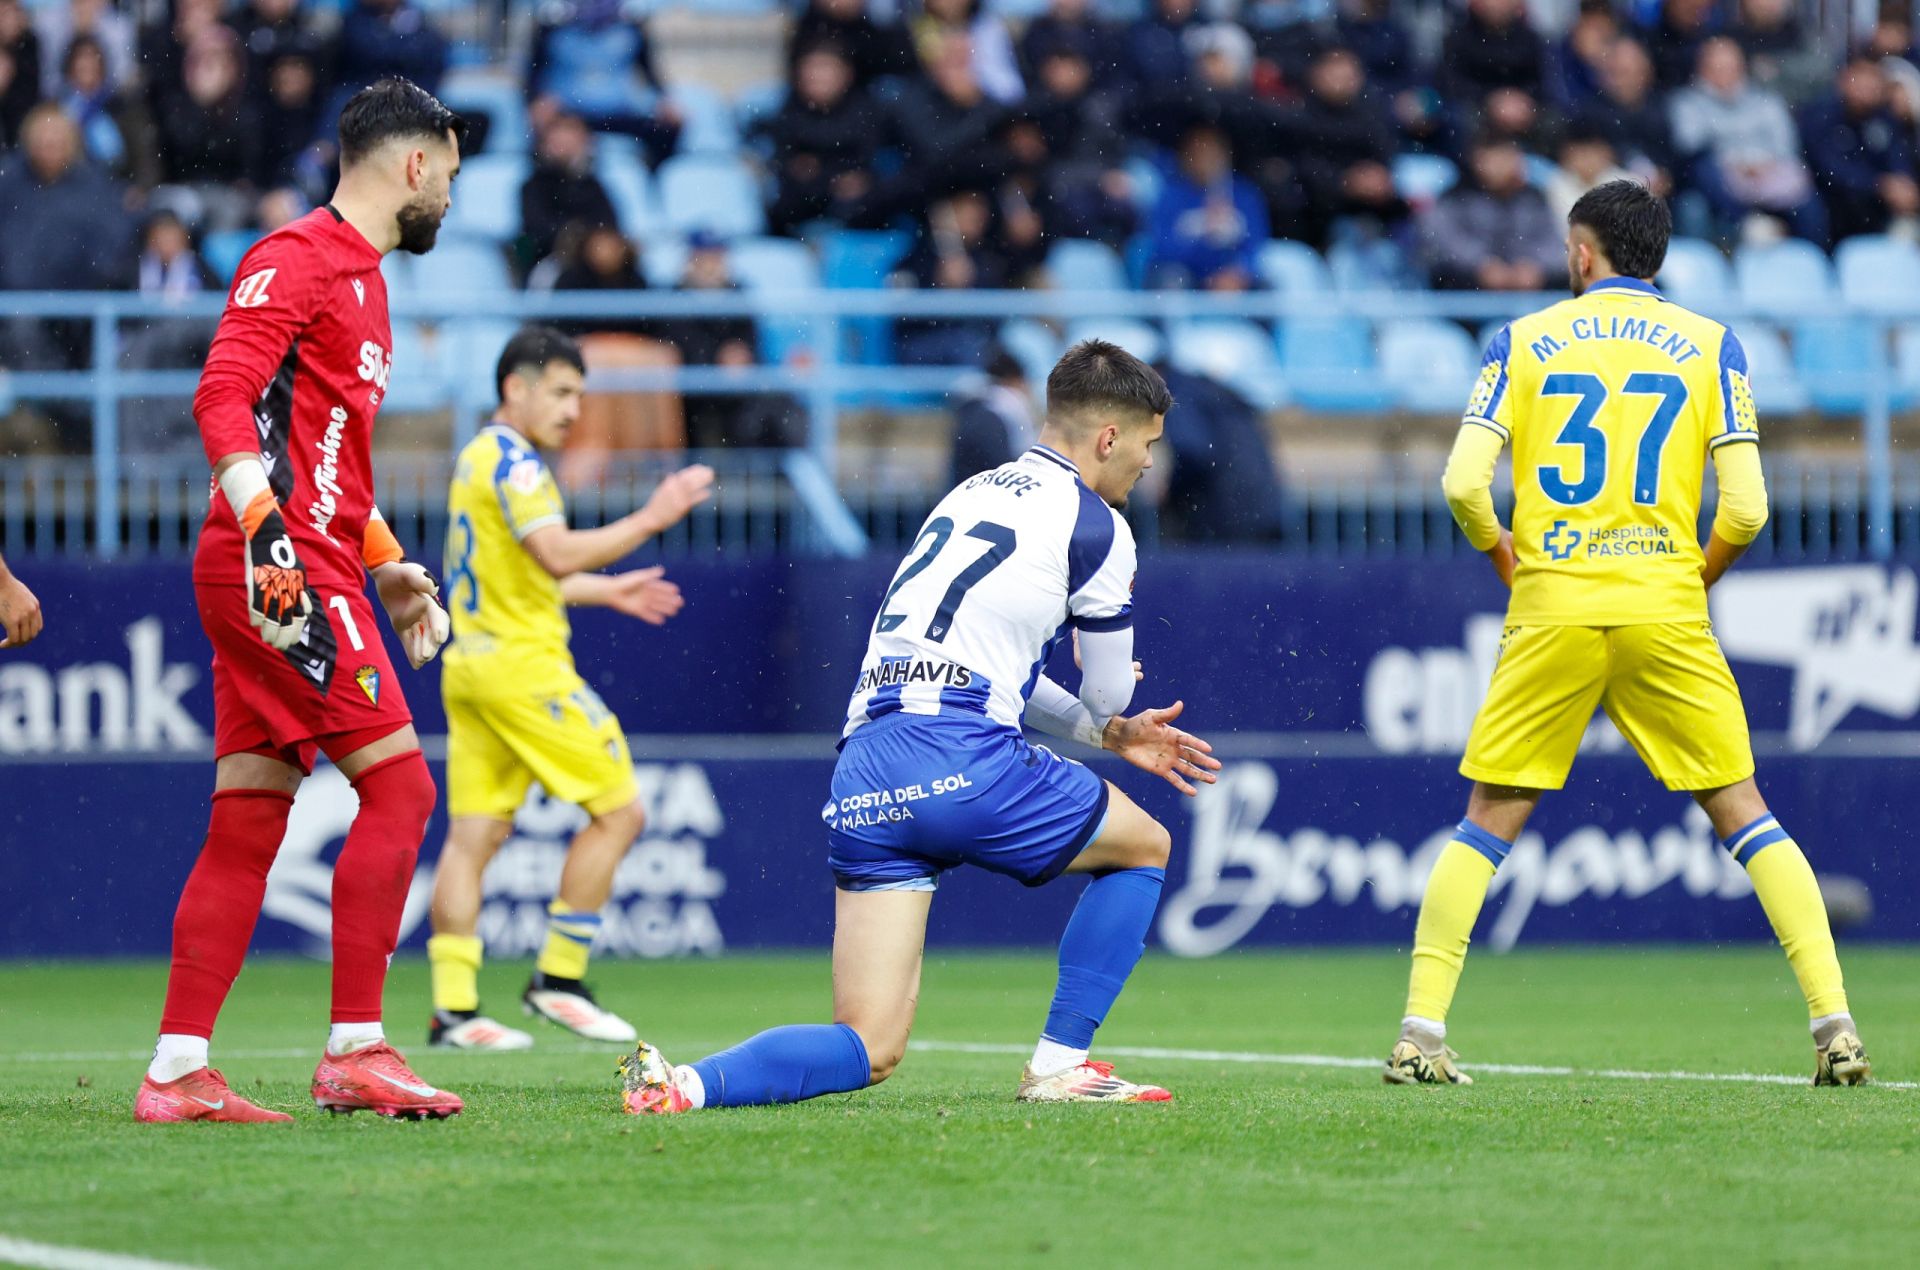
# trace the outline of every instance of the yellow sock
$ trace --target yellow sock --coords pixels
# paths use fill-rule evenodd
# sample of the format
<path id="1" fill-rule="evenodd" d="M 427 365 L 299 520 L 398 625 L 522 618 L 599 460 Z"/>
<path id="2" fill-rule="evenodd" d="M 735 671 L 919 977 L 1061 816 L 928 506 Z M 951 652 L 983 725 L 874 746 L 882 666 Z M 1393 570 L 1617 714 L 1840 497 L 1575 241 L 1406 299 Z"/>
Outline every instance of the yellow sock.
<path id="1" fill-rule="evenodd" d="M 1813 1018 L 1848 1012 L 1842 974 L 1825 907 L 1815 876 L 1801 849 L 1769 813 L 1737 832 L 1722 843 L 1746 869 L 1764 910 L 1798 980 Z"/>
<path id="2" fill-rule="evenodd" d="M 470 1011 L 478 1009 L 477 974 L 482 963 L 483 947 L 480 937 L 443 934 L 431 936 L 427 945 L 431 976 L 433 1003 L 436 1010 Z"/>
<path id="3" fill-rule="evenodd" d="M 557 898 L 549 906 L 549 924 L 546 940 L 537 962 L 537 969 L 543 975 L 576 980 L 583 977 L 588 966 L 591 947 L 600 929 L 601 919 L 597 912 L 579 912 Z"/>
<path id="4" fill-rule="evenodd" d="M 1504 859 L 1511 845 L 1463 819 L 1453 840 L 1444 848 L 1428 880 L 1416 927 L 1406 1014 L 1444 1023 L 1462 971 L 1472 930 L 1499 862 Z"/>

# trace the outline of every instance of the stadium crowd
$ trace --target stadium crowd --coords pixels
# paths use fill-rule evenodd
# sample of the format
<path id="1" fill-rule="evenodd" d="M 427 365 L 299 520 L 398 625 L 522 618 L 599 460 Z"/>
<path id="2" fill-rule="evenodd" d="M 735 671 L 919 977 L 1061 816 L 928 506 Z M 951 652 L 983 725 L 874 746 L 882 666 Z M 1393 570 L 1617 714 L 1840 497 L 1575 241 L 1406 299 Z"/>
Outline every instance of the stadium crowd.
<path id="1" fill-rule="evenodd" d="M 1920 73 L 1909 12 L 1889 8 L 1855 47 L 1833 50 L 1791 0 L 812 0 L 790 5 L 784 83 L 740 95 L 728 123 L 763 195 L 764 227 L 774 235 L 817 239 L 823 228 L 912 230 L 888 282 L 930 288 L 1047 286 L 1050 246 L 1065 239 L 1102 241 L 1125 260 L 1133 285 L 1237 291 L 1266 285 L 1255 257 L 1269 239 L 1295 239 L 1326 255 L 1347 285 L 1527 290 L 1561 285 L 1563 213 L 1583 190 L 1625 172 L 1671 197 L 1680 233 L 1730 246 L 1791 235 L 1816 243 L 1920 227 Z M 438 90 L 460 51 L 430 13 L 408 0 L 44 0 L 0 2 L 0 289 L 132 288 L 175 295 L 221 286 L 238 253 L 199 251 L 275 228 L 323 198 L 333 175 L 332 125 L 343 94 L 390 73 Z M 686 143 L 694 122 L 659 68 L 650 6 L 611 0 L 543 0 L 505 45 L 470 51 L 506 63 L 525 93 L 516 115 L 483 114 L 482 124 L 527 132 L 474 146 L 527 148 L 531 162 L 504 254 L 513 285 L 567 289 L 663 285 L 606 178 L 601 152 L 617 146 L 658 173 Z M 634 364 L 733 364 L 773 358 L 751 325 L 634 322 L 627 330 Z M 693 419 L 630 421 L 614 440 L 784 438 L 792 412 L 744 397 L 704 403 Z M 991 323 L 900 322 L 892 355 L 910 363 L 990 365 L 999 355 Z M 14 320 L 0 337 L 0 366 L 85 365 L 84 332 Z M 700 231 L 676 243 L 687 287 L 731 286 L 726 235 Z M 192 336 L 175 332 L 141 364 L 193 364 Z"/>

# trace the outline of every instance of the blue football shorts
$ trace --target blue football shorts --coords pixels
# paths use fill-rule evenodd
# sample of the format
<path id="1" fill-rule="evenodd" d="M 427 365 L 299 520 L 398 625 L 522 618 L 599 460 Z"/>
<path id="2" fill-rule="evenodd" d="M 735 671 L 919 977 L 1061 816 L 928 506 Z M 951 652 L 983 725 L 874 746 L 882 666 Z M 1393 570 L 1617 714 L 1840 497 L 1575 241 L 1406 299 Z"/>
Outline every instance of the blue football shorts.
<path id="1" fill-rule="evenodd" d="M 1054 880 L 1099 833 L 1108 811 L 1108 784 L 1083 765 L 1028 742 L 1021 732 L 976 715 L 914 715 L 900 711 L 864 725 L 843 743 L 822 817 L 829 830 L 829 859 L 838 887 L 848 890 L 934 890 L 941 872 L 966 863 L 1036 886 Z"/>

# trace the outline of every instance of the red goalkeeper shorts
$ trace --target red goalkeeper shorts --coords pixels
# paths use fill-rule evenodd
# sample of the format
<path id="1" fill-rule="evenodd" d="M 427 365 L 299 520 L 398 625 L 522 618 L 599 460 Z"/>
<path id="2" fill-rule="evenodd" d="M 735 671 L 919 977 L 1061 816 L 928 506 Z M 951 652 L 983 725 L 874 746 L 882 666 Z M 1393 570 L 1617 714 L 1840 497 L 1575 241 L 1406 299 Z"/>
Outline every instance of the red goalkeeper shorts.
<path id="1" fill-rule="evenodd" d="M 385 626 L 363 591 L 314 589 L 316 605 L 300 642 L 284 652 L 269 647 L 249 621 L 244 585 L 195 582 L 195 591 L 202 622 L 215 651 L 212 663 L 216 757 L 245 752 L 268 754 L 310 773 L 317 750 L 336 760 L 411 723 L 412 717 L 380 634 Z"/>

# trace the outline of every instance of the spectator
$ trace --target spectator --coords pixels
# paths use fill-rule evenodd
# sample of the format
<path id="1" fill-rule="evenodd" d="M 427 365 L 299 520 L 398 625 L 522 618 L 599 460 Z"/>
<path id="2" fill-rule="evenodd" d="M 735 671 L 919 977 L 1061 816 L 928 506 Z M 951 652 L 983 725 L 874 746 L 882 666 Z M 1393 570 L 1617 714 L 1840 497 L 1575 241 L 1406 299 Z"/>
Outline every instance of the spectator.
<path id="1" fill-rule="evenodd" d="M 600 482 L 614 452 L 684 448 L 687 439 L 681 396 L 671 391 L 590 391 L 583 399 L 579 420 L 569 434 L 559 469 L 563 483 L 575 488 Z M 672 346 L 659 339 L 652 321 L 615 317 L 578 319 L 556 324 L 579 340 L 589 372 L 654 371 L 679 367 L 680 358 Z M 636 247 L 611 226 L 598 226 L 581 233 L 575 258 L 560 271 L 553 289 L 567 291 L 637 291 L 645 288 Z"/>
<path id="2" fill-rule="evenodd" d="M 1190 544 L 1271 541 L 1282 525 L 1281 485 L 1261 418 L 1252 405 L 1218 381 L 1164 364 L 1156 367 L 1181 410 L 1181 427 L 1168 433 L 1165 446 L 1171 453 L 1171 469 L 1161 510 L 1163 536 Z"/>
<path id="3" fill-rule="evenodd" d="M 1833 237 L 1838 240 L 1852 235 L 1885 232 L 1896 218 L 1911 221 L 1920 211 L 1920 185 L 1916 185 L 1916 160 L 1912 135 L 1891 113 L 1887 78 L 1877 57 L 1863 51 L 1851 57 L 1841 69 L 1833 93 L 1805 108 L 1799 126 L 1815 184 L 1825 204 Z"/>
<path id="4" fill-rule="evenodd" d="M 1021 362 L 997 344 L 990 351 L 986 367 L 987 383 L 961 401 L 955 412 L 949 467 L 949 484 L 957 485 L 973 475 L 996 468 L 1018 457 L 1032 446 L 1039 430 L 1032 390 Z"/>
<path id="5" fill-rule="evenodd" d="M 127 155 L 127 144 L 116 115 L 118 103 L 113 85 L 109 82 L 104 54 L 97 40 L 91 34 L 79 34 L 66 45 L 61 88 L 55 100 L 79 128 L 85 153 L 92 161 L 109 170 L 119 169 Z"/>
<path id="6" fill-rule="evenodd" d="M 1313 215 L 1303 236 L 1324 248 L 1335 220 L 1351 217 L 1365 218 L 1387 228 L 1406 219 L 1409 209 L 1395 190 L 1390 168 L 1395 151 L 1392 125 L 1382 106 L 1367 95 L 1364 68 L 1355 53 L 1335 46 L 1320 53 L 1309 65 L 1305 98 L 1294 123 L 1299 151 L 1296 164 Z"/>
<path id="7" fill-rule="evenodd" d="M 77 127 L 56 105 L 44 104 L 30 112 L 23 126 L 20 151 L 0 174 L 0 268 L 0 290 L 96 290 L 116 287 L 126 275 L 133 229 L 124 211 L 125 188 L 85 160 Z M 90 334 L 86 323 L 16 318 L 0 329 L 0 364 L 17 370 L 66 369 L 85 365 Z M 64 419 L 73 442 L 84 445 L 86 426 L 84 411 Z"/>
<path id="8" fill-rule="evenodd" d="M 299 189 L 291 187 L 282 187 L 265 192 L 259 199 L 254 218 L 256 225 L 263 234 L 273 232 L 312 210 L 312 204 Z"/>
<path id="9" fill-rule="evenodd" d="M 1675 158 L 1668 108 L 1658 93 L 1651 58 L 1637 39 L 1622 36 L 1609 48 L 1602 69 L 1601 95 L 1597 101 L 1575 113 L 1573 126 L 1603 133 L 1609 139 L 1620 162 L 1656 194 L 1669 197 L 1674 187 Z"/>
<path id="10" fill-rule="evenodd" d="M 644 147 L 650 164 L 657 164 L 675 150 L 682 119 L 665 92 L 653 59 L 652 43 L 642 18 L 628 14 L 619 0 L 568 0 L 543 11 L 536 31 L 528 85 L 535 102 L 536 128 L 556 109 L 578 114 L 594 129 L 632 134 Z"/>
<path id="11" fill-rule="evenodd" d="M 186 226 L 171 212 L 162 211 L 149 218 L 142 232 L 142 246 L 130 282 L 142 294 L 177 303 L 198 294 L 223 290 L 220 281 L 195 251 Z M 187 369 L 203 366 L 215 325 L 209 320 L 160 317 L 125 323 L 122 328 L 121 366 L 136 370 Z M 122 447 L 128 454 L 190 454 L 198 451 L 198 435 L 187 399 L 179 397 L 130 398 L 122 404 Z"/>
<path id="12" fill-rule="evenodd" d="M 785 447 L 796 444 L 801 434 L 799 407 L 786 395 L 744 392 L 689 394 L 683 406 L 689 443 L 698 448 L 749 446 Z M 725 317 L 677 318 L 657 323 L 657 335 L 677 349 L 682 366 L 746 370 L 758 363 L 758 339 L 754 319 L 740 315 Z M 689 238 L 690 254 L 677 289 L 682 292 L 736 292 L 740 290 L 731 275 L 726 242 L 708 231 L 697 231 Z"/>
<path id="13" fill-rule="evenodd" d="M 430 93 L 437 93 L 448 62 L 449 43 L 408 0 L 358 0 L 342 22 L 339 69 L 342 91 L 349 93 L 388 77 L 407 78 Z"/>
<path id="14" fill-rule="evenodd" d="M 533 169 L 520 191 L 521 233 L 516 249 L 521 266 L 528 269 L 551 255 L 563 231 L 572 225 L 584 228 L 616 225 L 617 214 L 608 192 L 593 171 L 592 137 L 581 117 L 564 112 L 553 117 L 540 132 Z"/>
<path id="15" fill-rule="evenodd" d="M 1544 108 L 1534 95 L 1520 88 L 1506 87 L 1491 91 L 1479 105 L 1477 135 L 1488 135 L 1513 141 L 1528 154 L 1543 156 L 1552 153 L 1559 128 L 1559 119 Z"/>
<path id="16" fill-rule="evenodd" d="M 262 188 L 303 181 L 304 167 L 319 163 L 315 145 L 322 128 L 321 79 L 312 49 L 289 43 L 264 64 L 265 88 L 258 107 L 262 126 L 260 153 L 253 180 Z"/>
<path id="17" fill-rule="evenodd" d="M 975 76 L 985 94 L 1001 104 L 1017 104 L 1027 93 L 1008 28 L 1000 16 L 983 13 L 981 0 L 921 0 L 922 13 L 911 23 L 911 34 L 925 61 L 943 36 L 960 35 L 969 39 Z"/>
<path id="18" fill-rule="evenodd" d="M 1432 285 L 1441 289 L 1477 289 L 1493 291 L 1532 291 L 1545 289 L 1564 265 L 1564 224 L 1556 221 L 1543 196 L 1528 184 L 1524 152 L 1511 141 L 1480 138 L 1469 148 L 1467 181 L 1444 194 L 1425 215 L 1420 226 Z"/>
<path id="19" fill-rule="evenodd" d="M 989 236 L 993 223 L 992 205 L 984 192 L 966 189 L 941 199 L 928 210 L 927 229 L 892 281 L 924 289 L 996 289 L 1009 283 L 1009 265 Z M 906 364 L 984 366 L 993 340 L 993 322 L 984 319 L 900 319 L 896 329 L 898 358 Z"/>
<path id="20" fill-rule="evenodd" d="M 1362 63 L 1366 79 L 1377 91 L 1391 95 L 1411 86 L 1420 70 L 1406 23 L 1395 18 L 1391 0 L 1341 0 L 1334 28 L 1338 43 L 1352 51 Z"/>
<path id="21" fill-rule="evenodd" d="M 1202 123 L 1190 127 L 1179 145 L 1177 170 L 1168 174 L 1152 216 L 1149 281 L 1154 286 L 1242 292 L 1255 286 L 1255 253 L 1269 235 L 1266 206 L 1252 184 L 1234 173 L 1231 150 L 1218 126 Z"/>
<path id="22" fill-rule="evenodd" d="M 23 121 L 40 99 L 40 44 L 20 0 L 0 0 L 0 152 L 9 149 L 17 142 Z"/>
<path id="23" fill-rule="evenodd" d="M 1832 62 L 1818 39 L 1809 39 L 1791 0 L 1739 0 L 1738 17 L 1728 31 L 1746 53 L 1753 82 L 1781 94 L 1789 103 L 1804 104 L 1828 90 Z"/>
<path id="24" fill-rule="evenodd" d="M 1524 0 L 1468 0 L 1467 7 L 1445 38 L 1440 79 L 1446 91 L 1461 100 L 1477 102 L 1498 88 L 1519 88 L 1537 99 L 1542 89 L 1545 59 L 1542 41 L 1525 20 Z"/>
<path id="25" fill-rule="evenodd" d="M 805 51 L 828 42 L 844 50 L 853 68 L 856 89 L 869 89 L 881 79 L 914 75 L 916 64 L 913 42 L 902 28 L 877 25 L 866 12 L 866 0 L 813 0 L 797 19 L 788 47 L 790 68 Z"/>
<path id="26" fill-rule="evenodd" d="M 298 0 L 251 0 L 234 24 L 244 46 L 247 62 L 247 82 L 257 101 L 264 105 L 269 94 L 273 66 L 285 56 L 303 57 L 317 82 L 329 82 L 333 72 L 334 52 L 329 43 L 312 34 L 301 21 Z"/>
<path id="27" fill-rule="evenodd" d="M 1748 233 L 1767 234 L 1778 230 L 1767 221 L 1781 217 L 1793 234 L 1825 247 L 1828 235 L 1825 211 L 1802 160 L 1800 140 L 1785 101 L 1776 93 L 1756 87 L 1746 77 L 1744 54 L 1732 39 L 1716 36 L 1702 43 L 1695 83 L 1674 95 L 1671 108 L 1676 149 L 1687 160 L 1689 184 L 1703 196 L 1724 230 L 1737 222 Z"/>
<path id="28" fill-rule="evenodd" d="M 1052 0 L 1048 10 L 1030 22 L 1021 37 L 1020 56 L 1030 83 L 1041 74 L 1041 67 L 1049 58 L 1064 52 L 1081 59 L 1091 68 L 1094 81 L 1107 91 L 1119 91 L 1126 71 L 1124 46 L 1111 27 L 1091 15 L 1089 0 Z"/>
<path id="29" fill-rule="evenodd" d="M 1692 79 L 1698 62 L 1701 46 L 1716 29 L 1714 9 L 1716 0 L 1666 0 L 1661 6 L 1659 21 L 1647 30 L 1647 41 L 1656 72 L 1656 81 L 1663 91 L 1673 91 L 1685 87 Z"/>
<path id="30" fill-rule="evenodd" d="M 1124 169 L 1125 143 L 1117 125 L 1118 105 L 1114 98 L 1091 91 L 1092 69 L 1086 58 L 1063 43 L 1047 53 L 1038 67 L 1036 94 L 1030 99 L 1025 116 L 1038 131 L 1037 149 L 1044 153 L 1046 168 L 1039 176 L 1044 192 L 1047 233 L 1054 237 L 1094 238 L 1118 247 L 1133 233 L 1137 218 L 1132 200 L 1133 181 Z"/>
<path id="31" fill-rule="evenodd" d="M 186 53 L 183 89 L 166 98 L 158 120 L 162 170 L 165 181 L 174 187 L 166 196 L 188 222 L 215 229 L 233 229 L 245 224 L 255 197 L 248 185 L 260 169 L 263 140 L 259 113 L 244 94 L 242 54 L 236 36 L 226 27 L 214 27 L 200 34 Z"/>
<path id="32" fill-rule="evenodd" d="M 999 141 L 1006 155 L 1006 171 L 991 194 L 995 244 L 1005 264 L 1009 286 L 1044 285 L 1044 265 L 1050 238 L 1057 232 L 1051 222 L 1066 219 L 1054 201 L 1051 153 L 1044 133 L 1036 120 L 1024 115 L 1011 118 Z M 1097 223 L 1086 228 L 1098 230 L 1099 211 L 1091 209 Z"/>
<path id="33" fill-rule="evenodd" d="M 1584 106 L 1599 98 L 1607 54 L 1621 34 L 1619 23 L 1609 0 L 1583 0 L 1572 26 L 1564 37 L 1547 52 L 1547 98 L 1558 108 L 1570 111 Z"/>
<path id="34" fill-rule="evenodd" d="M 772 161 L 776 192 L 767 217 L 775 233 L 794 234 L 806 223 L 823 218 L 851 225 L 866 224 L 876 181 L 871 165 L 884 137 L 881 116 L 865 93 L 855 90 L 854 66 L 840 46 L 823 43 L 801 52 L 794 65 L 792 89 L 779 111 L 762 126 L 773 146 Z"/>
<path id="35" fill-rule="evenodd" d="M 170 21 L 151 20 L 141 29 L 139 58 L 149 101 L 157 112 L 184 88 L 184 68 L 186 52 L 201 36 L 213 31 L 226 29 L 223 23 L 223 0 L 174 0 Z M 165 19 L 166 9 L 158 10 L 159 19 Z"/>
<path id="36" fill-rule="evenodd" d="M 994 178 L 1004 162 L 993 138 L 1009 117 L 1009 111 L 987 97 L 975 77 L 968 37 L 950 34 L 933 43 L 924 78 L 907 83 L 898 95 L 890 128 L 905 150 L 909 169 L 906 179 L 930 197 L 939 197 L 965 185 L 975 187 Z M 904 190 L 891 204 L 904 206 L 909 201 Z"/>
<path id="37" fill-rule="evenodd" d="M 1181 84 L 1185 81 L 1191 68 L 1184 41 L 1189 30 L 1196 25 L 1197 0 L 1151 0 L 1151 12 L 1131 25 L 1124 36 L 1128 69 L 1137 86 L 1150 90 Z"/>
<path id="38" fill-rule="evenodd" d="M 1580 196 L 1599 185 L 1618 179 L 1634 179 L 1632 174 L 1620 166 L 1612 143 L 1605 133 L 1596 128 L 1577 126 L 1569 129 L 1560 141 L 1557 167 L 1546 183 L 1545 194 L 1556 223 L 1565 223 L 1574 204 Z"/>
<path id="39" fill-rule="evenodd" d="M 67 47 L 77 36 L 90 35 L 97 43 L 107 63 L 107 81 L 116 84 L 133 84 L 139 75 L 135 59 L 136 30 L 131 20 L 113 8 L 109 0 L 68 0 L 65 8 L 53 3 L 39 10 L 36 20 L 41 55 L 40 86 L 42 95 L 52 100 L 60 94 Z"/>

